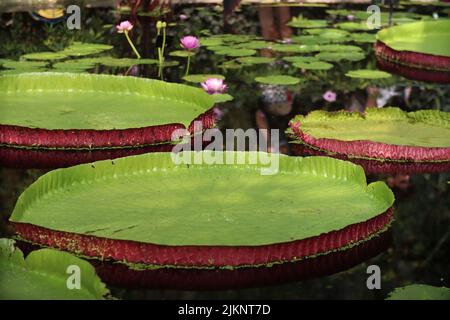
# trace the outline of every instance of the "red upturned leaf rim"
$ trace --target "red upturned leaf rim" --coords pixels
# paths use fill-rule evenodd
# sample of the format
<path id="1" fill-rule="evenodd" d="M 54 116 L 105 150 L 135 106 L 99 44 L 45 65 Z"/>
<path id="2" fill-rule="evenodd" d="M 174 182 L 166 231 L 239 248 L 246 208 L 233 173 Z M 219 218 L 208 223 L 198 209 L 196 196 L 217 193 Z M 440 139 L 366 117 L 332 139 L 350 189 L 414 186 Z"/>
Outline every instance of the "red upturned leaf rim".
<path id="1" fill-rule="evenodd" d="M 179 123 L 169 124 L 137 128 L 109 130 L 77 129 L 76 130 L 31 128 L 21 126 L 7 125 L 0 125 L 0 146 L 45 149 L 83 150 L 104 149 L 143 147 L 158 144 L 171 142 L 172 134 L 176 129 L 186 129 L 184 125 Z M 190 133 L 194 133 L 194 122 L 201 122 L 203 129 L 214 128 L 216 121 L 213 107 L 193 120 L 187 129 Z"/>
<path id="2" fill-rule="evenodd" d="M 393 221 L 393 211 L 392 207 L 386 211 L 366 221 L 349 225 L 342 229 L 333 231 L 305 239 L 289 242 L 255 246 L 228 246 L 184 245 L 174 246 L 153 244 L 127 240 L 118 240 L 67 232 L 53 230 L 28 223 L 10 222 L 20 240 L 66 251 L 90 258 L 96 258 L 102 260 L 111 260 L 132 265 L 159 267 L 192 268 L 234 268 L 262 266 L 296 261 L 329 253 L 333 251 L 345 249 L 369 239 L 386 230 Z"/>
<path id="3" fill-rule="evenodd" d="M 450 72 L 446 71 L 441 71 L 424 69 L 420 69 L 399 64 L 388 61 L 381 58 L 377 56 L 377 67 L 381 70 L 394 74 L 402 76 L 408 79 L 426 82 L 433 83 L 438 83 L 443 84 L 450 83 Z"/>
<path id="4" fill-rule="evenodd" d="M 374 160 L 350 157 L 344 154 L 330 153 L 326 151 L 311 147 L 300 141 L 296 141 L 290 144 L 292 154 L 298 156 L 327 156 L 338 159 L 352 162 L 363 167 L 366 174 L 414 174 L 437 173 L 450 171 L 450 161 L 442 162 L 409 162 L 387 161 Z"/>
<path id="5" fill-rule="evenodd" d="M 89 150 L 50 150 L 4 147 L 0 147 L 0 166 L 10 168 L 33 169 L 52 169 L 63 168 L 81 164 L 110 159 L 110 160 L 135 155 L 154 152 L 170 152 L 173 148 L 175 144 L 163 143 L 164 144 L 151 145 L 143 147 L 135 148 L 107 149 Z"/>
<path id="6" fill-rule="evenodd" d="M 437 55 L 428 54 L 410 51 L 399 51 L 392 48 L 387 45 L 383 42 L 378 39 L 374 46 L 376 56 L 384 60 L 418 69 L 425 69 L 450 72 L 450 57 Z"/>
<path id="7" fill-rule="evenodd" d="M 278 285 L 330 275 L 347 270 L 384 252 L 391 245 L 391 231 L 386 231 L 371 239 L 346 250 L 338 251 L 324 255 L 291 263 L 280 264 L 269 267 L 244 268 L 232 270 L 177 269 L 171 268 L 162 268 L 154 270 L 134 270 L 123 264 L 94 260 L 89 260 L 94 266 L 99 277 L 107 284 L 126 288 L 147 289 L 203 290 L 225 290 Z"/>
<path id="8" fill-rule="evenodd" d="M 289 125 L 298 139 L 307 145 L 330 153 L 343 154 L 353 158 L 365 158 L 382 160 L 416 162 L 437 162 L 450 161 L 450 147 L 429 147 L 413 146 L 395 145 L 365 140 L 346 141 L 328 138 L 316 138 L 302 131 L 300 121 L 290 120 Z"/>

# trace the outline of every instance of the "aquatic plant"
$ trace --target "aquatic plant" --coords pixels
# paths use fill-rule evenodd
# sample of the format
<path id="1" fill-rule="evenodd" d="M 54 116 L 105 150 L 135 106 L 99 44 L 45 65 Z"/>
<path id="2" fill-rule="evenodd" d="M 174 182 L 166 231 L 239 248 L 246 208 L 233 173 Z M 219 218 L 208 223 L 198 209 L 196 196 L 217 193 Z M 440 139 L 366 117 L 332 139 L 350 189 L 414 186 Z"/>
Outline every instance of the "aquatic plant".
<path id="1" fill-rule="evenodd" d="M 322 96 L 325 101 L 330 102 L 335 102 L 337 97 L 336 93 L 330 90 L 328 90 L 322 95 L 324 96 Z"/>
<path id="2" fill-rule="evenodd" d="M 304 158 L 246 152 L 204 152 L 180 152 L 179 157 L 190 159 L 190 164 L 175 164 L 170 153 L 155 153 L 93 163 L 50 172 L 40 178 L 20 196 L 10 220 L 19 237 L 24 240 L 95 258 L 108 259 L 142 268 L 160 267 L 195 268 L 238 268 L 262 266 L 292 262 L 327 254 L 337 250 L 344 250 L 370 239 L 386 231 L 392 221 L 393 194 L 383 182 L 375 182 L 368 185 L 362 168 L 347 162 L 325 157 Z M 268 157 L 272 160 L 278 159 L 280 174 L 261 176 L 260 169 L 269 167 L 261 157 Z M 194 157 L 214 157 L 223 164 L 195 163 Z M 243 157 L 245 161 L 237 163 L 238 157 Z M 71 210 L 60 211 L 61 206 Z M 258 161 L 250 162 L 255 155 Z"/>
<path id="3" fill-rule="evenodd" d="M 209 94 L 221 94 L 226 92 L 228 88 L 223 79 L 217 78 L 210 78 L 205 81 L 201 83 L 202 88 Z"/>
<path id="4" fill-rule="evenodd" d="M 0 241 L 0 280 L 0 300 L 7 299 L 17 300 L 28 299 L 46 300 L 61 299 L 80 300 L 103 299 L 109 294 L 109 290 L 105 286 L 97 275 L 93 267 L 90 263 L 65 252 L 58 251 L 53 249 L 41 249 L 30 253 L 25 259 L 23 253 L 16 245 L 14 240 L 1 238 Z M 79 272 L 81 276 L 79 278 L 79 288 L 75 287 L 71 290 L 68 286 L 78 284 L 70 282 L 70 273 Z"/>
<path id="5" fill-rule="evenodd" d="M 158 75 L 162 80 L 162 69 L 164 65 L 164 53 L 166 45 L 166 31 L 167 23 L 162 21 L 158 21 L 156 25 L 157 32 L 157 36 L 161 36 L 160 35 L 162 29 L 162 42 L 161 47 L 158 48 L 158 58 L 159 62 Z"/>
<path id="6" fill-rule="evenodd" d="M 420 284 L 414 284 L 403 287 L 397 288 L 388 294 L 387 300 L 450 300 L 450 288 L 433 286 Z"/>
<path id="7" fill-rule="evenodd" d="M 0 130 L 0 144 L 15 147 L 57 149 L 90 149 L 140 147 L 163 142 L 170 142 L 172 131 L 178 128 L 189 128 L 194 120 L 202 121 L 204 128 L 214 126 L 214 119 L 211 109 L 214 104 L 214 99 L 200 89 L 184 85 L 142 78 L 87 74 L 55 73 L 20 74 L 0 76 L 0 91 L 2 95 Z M 40 112 L 32 112 L 36 107 Z"/>
<path id="8" fill-rule="evenodd" d="M 141 57 L 141 56 L 137 50 L 129 36 L 129 30 L 130 32 L 133 28 L 133 24 L 131 22 L 127 21 L 123 21 L 119 23 L 121 24 L 116 25 L 116 29 L 118 33 L 123 33 L 132 49 L 138 58 L 139 60 Z"/>
<path id="9" fill-rule="evenodd" d="M 305 116 L 296 116 L 290 123 L 291 131 L 299 141 L 310 147 L 324 151 L 331 155 L 345 155 L 351 158 L 359 158 L 386 161 L 413 162 L 450 162 L 450 113 L 433 110 L 424 110 L 407 113 L 398 108 L 368 108 L 364 116 L 356 112 L 341 111 L 337 112 L 315 111 Z"/>
<path id="10" fill-rule="evenodd" d="M 198 38 L 193 36 L 186 36 L 180 39 L 180 46 L 186 50 L 190 53 L 192 53 L 192 52 L 200 47 L 200 42 Z M 191 54 L 187 54 L 187 63 L 185 75 L 186 77 L 189 73 L 190 64 L 191 58 Z"/>

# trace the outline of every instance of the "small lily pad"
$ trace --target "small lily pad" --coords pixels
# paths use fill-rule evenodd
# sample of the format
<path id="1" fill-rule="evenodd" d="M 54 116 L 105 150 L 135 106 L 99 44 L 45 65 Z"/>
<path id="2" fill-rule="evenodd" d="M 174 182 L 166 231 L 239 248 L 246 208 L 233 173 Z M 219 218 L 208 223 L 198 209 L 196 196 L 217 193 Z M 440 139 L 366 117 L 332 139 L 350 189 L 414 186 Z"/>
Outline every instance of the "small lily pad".
<path id="1" fill-rule="evenodd" d="M 67 55 L 63 53 L 59 52 L 37 52 L 35 53 L 31 53 L 23 55 L 21 58 L 28 60 L 60 60 L 68 57 L 67 56 Z"/>
<path id="2" fill-rule="evenodd" d="M 144 64 L 157 64 L 158 62 L 157 60 L 153 59 L 140 59 L 122 58 L 104 57 L 98 60 L 99 63 L 106 66 L 113 67 L 127 67 L 135 65 Z"/>
<path id="3" fill-rule="evenodd" d="M 228 48 L 226 49 L 215 51 L 216 54 L 220 55 L 224 55 L 232 57 L 236 57 L 251 56 L 256 54 L 257 53 L 256 50 L 252 49 L 242 49 L 236 48 L 238 49 L 232 48 Z"/>
<path id="4" fill-rule="evenodd" d="M 100 53 L 113 48 L 113 46 L 104 44 L 74 42 L 74 43 L 62 51 L 62 53 L 67 55 L 74 56 L 82 56 Z"/>
<path id="5" fill-rule="evenodd" d="M 3 67 L 8 69 L 27 70 L 39 69 L 47 66 L 47 62 L 35 61 L 14 61 L 10 60 L 12 61 L 7 61 L 3 63 Z"/>
<path id="6" fill-rule="evenodd" d="M 195 55 L 195 53 L 190 51 L 184 50 L 176 50 L 178 51 L 173 51 L 168 54 L 170 55 L 168 56 L 179 57 L 187 58 L 187 57 Z"/>
<path id="7" fill-rule="evenodd" d="M 314 56 L 289 56 L 281 58 L 285 61 L 293 63 L 300 62 L 305 62 L 310 63 L 308 62 L 319 61 L 317 60 L 319 59 Z"/>
<path id="8" fill-rule="evenodd" d="M 211 96 L 214 100 L 215 103 L 222 103 L 226 102 L 231 101 L 235 98 L 229 94 L 212 94 Z"/>
<path id="9" fill-rule="evenodd" d="M 353 31 L 365 31 L 370 30 L 368 26 L 366 21 L 362 22 L 345 22 L 337 23 L 336 26 L 337 27 L 344 30 Z"/>
<path id="10" fill-rule="evenodd" d="M 295 67 L 307 70 L 328 70 L 334 67 L 333 66 L 333 65 L 329 63 L 321 61 L 313 61 L 311 62 L 296 62 L 293 64 Z"/>
<path id="11" fill-rule="evenodd" d="M 314 45 L 330 43 L 331 42 L 330 39 L 323 38 L 313 35 L 302 35 L 298 36 L 293 36 L 292 38 L 292 42 L 297 44 L 308 45 Z"/>
<path id="12" fill-rule="evenodd" d="M 273 44 L 271 42 L 260 40 L 255 40 L 247 43 L 243 43 L 239 44 L 239 48 L 248 49 L 264 49 L 269 47 Z"/>
<path id="13" fill-rule="evenodd" d="M 317 59 L 329 62 L 350 61 L 359 61 L 365 59 L 365 55 L 363 52 L 352 51 L 348 52 L 321 52 L 315 56 Z"/>
<path id="14" fill-rule="evenodd" d="M 357 70 L 353 70 L 346 73 L 346 76 L 353 78 L 374 79 L 379 79 L 388 78 L 392 76 L 391 74 L 383 71 L 366 69 L 361 69 Z"/>
<path id="15" fill-rule="evenodd" d="M 294 85 L 299 83 L 300 79 L 291 76 L 283 75 L 273 75 L 271 76 L 257 77 L 256 76 L 255 81 L 259 83 L 277 85 Z"/>
<path id="16" fill-rule="evenodd" d="M 208 47 L 213 46 L 218 46 L 223 44 L 223 41 L 221 39 L 217 38 L 211 38 L 207 37 L 209 38 L 200 38 L 200 42 L 202 46 Z"/>
<path id="17" fill-rule="evenodd" d="M 364 33 L 353 33 L 349 36 L 351 37 L 353 41 L 363 43 L 375 43 L 376 41 L 376 34 L 366 33 L 362 32 Z"/>
<path id="18" fill-rule="evenodd" d="M 183 77 L 183 79 L 184 81 L 195 83 L 200 83 L 205 81 L 210 78 L 213 78 L 224 79 L 226 78 L 222 75 L 214 74 L 193 74 Z"/>
<path id="19" fill-rule="evenodd" d="M 288 44 L 276 44 L 271 47 L 272 51 L 291 53 L 309 53 L 319 51 L 320 49 L 319 45 L 308 45 Z"/>
<path id="20" fill-rule="evenodd" d="M 294 17 L 288 24 L 290 26 L 296 28 L 317 28 L 326 27 L 327 25 L 327 21 L 325 20 L 312 20 L 301 18 Z"/>
<path id="21" fill-rule="evenodd" d="M 263 64 L 267 64 L 271 63 L 276 60 L 275 58 L 263 57 L 242 57 L 237 59 L 238 62 L 246 65 Z"/>

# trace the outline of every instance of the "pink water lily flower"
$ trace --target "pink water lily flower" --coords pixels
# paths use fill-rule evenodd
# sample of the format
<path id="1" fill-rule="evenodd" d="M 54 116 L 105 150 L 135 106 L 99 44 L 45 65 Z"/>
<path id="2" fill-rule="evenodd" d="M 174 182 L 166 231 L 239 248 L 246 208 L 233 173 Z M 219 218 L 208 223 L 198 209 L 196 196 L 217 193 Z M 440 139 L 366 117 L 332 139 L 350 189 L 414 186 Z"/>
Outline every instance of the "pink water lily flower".
<path id="1" fill-rule="evenodd" d="M 126 20 L 128 21 L 123 21 L 118 25 L 116 25 L 116 29 L 118 33 L 121 33 L 128 32 L 133 29 L 133 25 L 130 21 Z"/>
<path id="2" fill-rule="evenodd" d="M 188 19 L 188 16 L 184 14 L 180 14 L 179 17 L 179 19 L 183 21 Z"/>
<path id="3" fill-rule="evenodd" d="M 186 36 L 180 39 L 180 45 L 185 49 L 189 51 L 195 50 L 196 49 L 200 47 L 200 42 L 198 38 L 194 36 Z"/>
<path id="4" fill-rule="evenodd" d="M 226 92 L 227 89 L 227 85 L 225 84 L 223 79 L 217 78 L 210 78 L 205 81 L 201 83 L 202 88 L 209 94 L 220 94 Z"/>
<path id="5" fill-rule="evenodd" d="M 337 94 L 334 92 L 330 90 L 326 91 L 323 95 L 323 99 L 327 101 L 328 102 L 335 102 L 337 97 Z"/>

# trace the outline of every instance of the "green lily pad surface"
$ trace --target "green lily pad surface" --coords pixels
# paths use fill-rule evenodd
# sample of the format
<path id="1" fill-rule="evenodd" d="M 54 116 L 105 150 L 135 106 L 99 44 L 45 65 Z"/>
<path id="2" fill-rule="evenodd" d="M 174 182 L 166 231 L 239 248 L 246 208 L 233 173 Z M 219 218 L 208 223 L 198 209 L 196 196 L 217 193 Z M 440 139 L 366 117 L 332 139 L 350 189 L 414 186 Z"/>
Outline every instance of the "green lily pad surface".
<path id="1" fill-rule="evenodd" d="M 28 223 L 49 229 L 112 239 L 127 240 L 163 245 L 253 246 L 287 242 L 316 236 L 376 217 L 392 206 L 394 199 L 393 194 L 384 182 L 375 182 L 368 185 L 362 167 L 347 162 L 325 157 L 291 157 L 252 152 L 206 152 L 197 153 L 188 152 L 178 153 L 179 159 L 190 160 L 190 164 L 175 164 L 171 153 L 155 153 L 99 162 L 52 171 L 41 177 L 20 196 L 10 220 L 16 223 Z M 262 169 L 269 169 L 268 161 L 279 161 L 278 174 L 262 175 Z M 195 164 L 195 157 L 206 159 L 216 159 L 220 164 Z"/>
<path id="2" fill-rule="evenodd" d="M 299 83 L 300 79 L 291 76 L 283 75 L 274 75 L 272 76 L 256 77 L 254 81 L 265 84 L 280 85 L 294 85 Z"/>
<path id="3" fill-rule="evenodd" d="M 383 71 L 375 70 L 363 69 L 359 69 L 361 70 L 353 70 L 346 73 L 346 76 L 353 78 L 372 79 L 380 79 L 387 78 L 391 77 L 391 74 Z"/>
<path id="4" fill-rule="evenodd" d="M 355 112 L 337 112 L 315 111 L 306 116 L 298 116 L 294 119 L 300 121 L 302 131 L 316 138 L 325 138 L 348 141 L 364 140 L 397 145 L 431 147 L 450 147 L 450 113 L 433 110 L 424 110 L 408 113 L 396 108 L 383 108 L 381 109 L 367 109 L 365 116 Z"/>
<path id="5" fill-rule="evenodd" d="M 87 300 L 96 299 L 102 299 L 110 292 L 96 275 L 94 267 L 90 265 L 87 261 L 82 260 L 68 253 L 50 249 L 43 249 L 32 252 L 24 259 L 23 253 L 14 245 L 14 241 L 9 239 L 0 239 L 0 299 L 10 299 L 15 300 L 30 299 L 43 300 L 66 299 L 72 300 L 77 299 Z M 68 278 L 73 274 L 79 271 L 80 277 L 80 289 L 72 287 L 77 283 Z M 67 286 L 68 281 L 71 289 Z"/>
<path id="6" fill-rule="evenodd" d="M 389 294 L 387 300 L 450 300 L 450 289 L 445 287 L 437 287 L 426 285 L 421 285 L 417 284 L 415 285 L 411 285 L 399 288 L 397 288 Z"/>
<path id="7" fill-rule="evenodd" d="M 59 52 L 39 52 L 35 53 L 31 53 L 23 55 L 22 58 L 29 60 L 58 60 L 63 59 L 67 57 L 67 55 Z"/>
<path id="8" fill-rule="evenodd" d="M 183 85 L 153 80 L 131 77 L 84 74 L 56 73 L 30 73 L 18 75 L 6 75 L 0 77 L 0 92 L 2 99 L 0 106 L 0 125 L 14 125 L 33 128 L 56 129 L 91 129 L 100 130 L 138 128 L 175 123 L 180 123 L 186 126 L 192 121 L 213 106 L 213 99 L 201 89 Z"/>
<path id="9" fill-rule="evenodd" d="M 333 65 L 329 63 L 321 61 L 313 61 L 311 62 L 296 62 L 293 64 L 295 67 L 307 70 L 328 70 L 334 67 L 333 66 Z"/>
<path id="10" fill-rule="evenodd" d="M 440 20 L 436 21 L 423 21 L 411 23 L 384 29 L 377 33 L 377 39 L 393 49 L 399 51 L 408 51 L 441 56 L 450 57 L 450 20 Z"/>
<path id="11" fill-rule="evenodd" d="M 184 81 L 195 83 L 200 83 L 205 81 L 211 78 L 225 79 L 226 78 L 222 75 L 216 74 L 192 74 L 184 77 L 183 78 Z"/>

